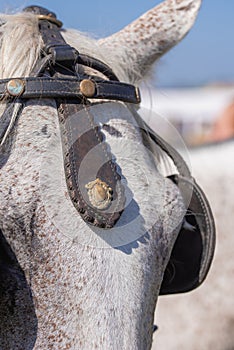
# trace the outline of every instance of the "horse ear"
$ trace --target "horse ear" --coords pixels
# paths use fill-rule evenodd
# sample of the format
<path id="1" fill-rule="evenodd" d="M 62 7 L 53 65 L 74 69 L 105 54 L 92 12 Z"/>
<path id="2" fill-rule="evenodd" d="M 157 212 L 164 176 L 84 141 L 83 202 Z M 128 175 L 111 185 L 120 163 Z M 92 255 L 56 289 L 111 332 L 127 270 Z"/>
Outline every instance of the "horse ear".
<path id="1" fill-rule="evenodd" d="M 121 65 L 126 66 L 129 80 L 135 83 L 143 78 L 150 69 L 155 61 L 180 41 L 189 31 L 193 25 L 200 7 L 202 0 L 165 0 L 165 1 L 147 12 L 120 31 L 106 38 L 99 40 L 99 44 L 110 49 L 115 52 Z"/>

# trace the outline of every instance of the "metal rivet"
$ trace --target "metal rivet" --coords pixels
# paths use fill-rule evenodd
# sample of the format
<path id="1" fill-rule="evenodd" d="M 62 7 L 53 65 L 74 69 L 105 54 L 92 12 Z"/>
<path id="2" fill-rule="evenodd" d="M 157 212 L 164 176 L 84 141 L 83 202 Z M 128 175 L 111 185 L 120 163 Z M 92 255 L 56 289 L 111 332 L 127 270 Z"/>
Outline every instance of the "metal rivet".
<path id="1" fill-rule="evenodd" d="M 81 81 L 80 86 L 80 90 L 82 94 L 86 97 L 93 97 L 95 93 L 96 89 L 95 84 L 92 80 L 88 79 L 85 79 Z"/>
<path id="2" fill-rule="evenodd" d="M 24 92 L 25 86 L 25 84 L 23 80 L 19 79 L 11 79 L 7 84 L 6 89 L 7 87 L 7 92 L 12 96 L 16 97 L 20 96 Z"/>
<path id="3" fill-rule="evenodd" d="M 89 200 L 93 206 L 99 209 L 107 209 L 110 204 L 113 198 L 112 195 L 112 189 L 104 182 L 97 178 L 96 180 L 92 181 L 86 185 L 85 186 L 88 191 Z"/>

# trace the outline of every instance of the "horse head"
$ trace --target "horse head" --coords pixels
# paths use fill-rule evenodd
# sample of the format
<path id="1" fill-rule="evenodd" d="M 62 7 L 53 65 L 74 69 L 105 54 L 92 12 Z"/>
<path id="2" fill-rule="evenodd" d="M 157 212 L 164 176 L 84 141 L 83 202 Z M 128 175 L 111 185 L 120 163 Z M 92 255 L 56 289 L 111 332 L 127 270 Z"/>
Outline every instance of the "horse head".
<path id="1" fill-rule="evenodd" d="M 168 0 L 151 10 L 119 32 L 103 39 L 94 40 L 74 30 L 60 30 L 61 23 L 54 14 L 40 7 L 33 6 L 16 15 L 1 15 L 0 72 L 1 117 L 0 224 L 3 242 L 0 247 L 4 253 L 0 264 L 2 297 L 0 311 L 5 320 L 1 327 L 1 348 L 46 349 L 150 349 L 152 340 L 154 311 L 159 293 L 188 290 L 205 278 L 212 253 L 211 247 L 208 258 L 199 250 L 199 260 L 205 261 L 206 268 L 190 271 L 192 284 L 184 286 L 169 285 L 174 278 L 174 270 L 168 269 L 166 283 L 164 274 L 176 240 L 181 229 L 191 196 L 197 204 L 201 194 L 196 186 L 196 195 L 192 191 L 193 183 L 177 176 L 181 172 L 190 178 L 189 170 L 179 156 L 144 123 L 136 112 L 140 102 L 140 94 L 137 85 L 151 69 L 154 62 L 183 38 L 192 26 L 200 6 L 201 0 Z M 190 229 L 196 223 L 192 220 L 186 227 Z"/>

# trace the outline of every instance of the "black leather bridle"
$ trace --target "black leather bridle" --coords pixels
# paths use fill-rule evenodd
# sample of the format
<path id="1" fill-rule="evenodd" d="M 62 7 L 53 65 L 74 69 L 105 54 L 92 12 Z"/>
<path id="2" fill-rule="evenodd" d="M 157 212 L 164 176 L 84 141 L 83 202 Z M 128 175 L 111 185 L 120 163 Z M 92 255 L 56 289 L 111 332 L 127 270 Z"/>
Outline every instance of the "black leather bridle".
<path id="1" fill-rule="evenodd" d="M 99 60 L 82 54 L 66 43 L 61 34 L 60 29 L 62 23 L 57 19 L 55 14 L 41 7 L 32 6 L 26 8 L 25 12 L 30 12 L 37 16 L 39 29 L 44 44 L 43 49 L 29 77 L 12 78 L 0 80 L 0 98 L 8 102 L 7 108 L 0 119 L 0 141 L 4 136 L 11 120 L 11 109 L 17 101 L 23 103 L 32 98 L 52 98 L 56 101 L 62 141 L 65 171 L 68 191 L 74 206 L 86 222 L 92 225 L 107 229 L 112 228 L 121 216 L 125 203 L 125 193 L 121 181 L 121 170 L 117 165 L 106 143 L 100 126 L 88 118 L 84 118 L 84 109 L 87 115 L 91 101 L 99 100 L 106 101 L 111 100 L 137 104 L 141 101 L 138 88 L 132 85 L 120 82 L 112 70 L 105 64 Z M 184 218 L 195 228 L 192 232 L 182 226 L 170 258 L 161 287 L 160 294 L 166 294 L 184 292 L 194 289 L 202 283 L 208 272 L 213 256 L 215 244 L 215 227 L 212 213 L 207 200 L 204 194 L 193 178 L 186 164 L 177 151 L 158 135 L 133 111 L 134 116 L 141 130 L 143 143 L 153 153 L 157 153 L 155 145 L 159 146 L 173 161 L 179 173 L 169 177 L 179 188 L 187 208 Z M 82 161 L 89 151 L 98 148 L 93 158 L 93 164 L 98 159 L 97 166 L 86 170 L 91 172 L 89 181 L 85 183 L 77 183 L 76 175 L 79 171 Z M 95 70 L 103 75 L 103 79 L 94 75 L 86 73 L 82 66 Z M 71 116 L 76 116 L 74 123 Z M 84 194 L 87 188 L 88 195 Z"/>

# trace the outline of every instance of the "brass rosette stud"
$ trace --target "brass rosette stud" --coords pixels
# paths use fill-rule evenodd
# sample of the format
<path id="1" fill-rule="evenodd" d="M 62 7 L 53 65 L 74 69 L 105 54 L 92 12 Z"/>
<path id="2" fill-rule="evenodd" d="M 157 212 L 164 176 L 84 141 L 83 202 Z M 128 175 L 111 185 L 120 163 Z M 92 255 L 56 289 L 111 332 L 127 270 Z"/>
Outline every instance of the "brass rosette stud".
<path id="1" fill-rule="evenodd" d="M 111 187 L 110 187 L 104 182 L 97 178 L 97 179 L 88 183 L 85 187 L 87 189 L 88 193 L 89 200 L 93 207 L 94 207 L 100 210 L 103 210 L 108 208 L 113 198 L 112 194 L 113 192 Z"/>

